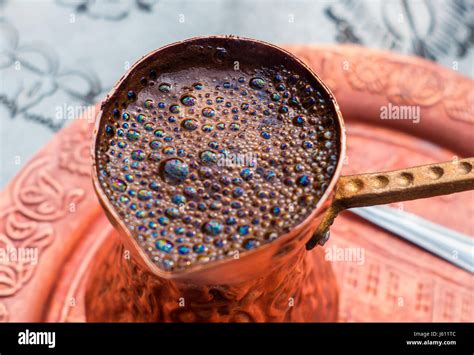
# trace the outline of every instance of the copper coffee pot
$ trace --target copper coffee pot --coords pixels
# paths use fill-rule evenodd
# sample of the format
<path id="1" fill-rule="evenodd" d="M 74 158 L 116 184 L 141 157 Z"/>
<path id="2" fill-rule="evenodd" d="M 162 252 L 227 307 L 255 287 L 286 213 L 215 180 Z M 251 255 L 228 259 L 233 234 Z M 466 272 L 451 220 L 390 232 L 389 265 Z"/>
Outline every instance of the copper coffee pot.
<path id="1" fill-rule="evenodd" d="M 224 36 L 195 38 L 165 46 L 152 52 L 141 59 L 122 77 L 103 103 L 97 119 L 92 148 L 94 187 L 106 214 L 121 236 L 112 255 L 99 255 L 86 291 L 86 313 L 88 321 L 335 321 L 337 316 L 337 292 L 330 264 L 324 260 L 321 247 L 308 252 L 318 244 L 324 244 L 329 235 L 329 228 L 339 212 L 348 208 L 382 204 L 430 197 L 474 189 L 473 158 L 409 168 L 395 171 L 346 176 L 340 176 L 345 153 L 345 132 L 343 119 L 334 96 L 317 75 L 295 56 L 273 45 L 260 41 L 231 36 Z M 324 194 L 308 217 L 287 234 L 254 250 L 240 254 L 237 259 L 228 259 L 197 265 L 183 271 L 165 272 L 153 264 L 140 248 L 107 198 L 99 182 L 96 164 L 96 154 L 107 117 L 111 115 L 113 103 L 122 101 L 128 88 L 136 87 L 143 73 L 153 67 L 160 71 L 172 72 L 176 65 L 194 68 L 200 65 L 231 67 L 236 63 L 247 70 L 281 64 L 322 87 L 330 97 L 337 116 L 337 130 L 339 134 L 339 158 L 334 174 Z M 196 56 L 202 55 L 201 48 L 213 48 L 213 56 L 195 61 Z"/>

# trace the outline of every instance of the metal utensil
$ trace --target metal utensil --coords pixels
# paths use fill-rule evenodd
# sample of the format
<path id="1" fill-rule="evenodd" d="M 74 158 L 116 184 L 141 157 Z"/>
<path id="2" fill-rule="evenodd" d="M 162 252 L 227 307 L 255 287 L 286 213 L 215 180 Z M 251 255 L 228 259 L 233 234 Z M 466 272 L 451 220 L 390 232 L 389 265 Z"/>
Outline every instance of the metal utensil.
<path id="1" fill-rule="evenodd" d="M 376 225 L 397 235 L 461 268 L 474 274 L 474 238 L 455 231 L 408 212 L 385 206 L 372 206 L 368 207 L 350 209 L 351 212 L 371 222 Z"/>

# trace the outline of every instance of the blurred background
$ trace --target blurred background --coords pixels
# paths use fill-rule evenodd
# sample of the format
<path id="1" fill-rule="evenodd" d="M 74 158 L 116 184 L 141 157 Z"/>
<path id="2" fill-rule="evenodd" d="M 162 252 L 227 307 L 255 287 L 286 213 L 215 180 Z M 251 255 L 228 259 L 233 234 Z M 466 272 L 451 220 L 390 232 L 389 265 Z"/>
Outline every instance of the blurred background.
<path id="1" fill-rule="evenodd" d="M 297 43 L 352 43 L 425 57 L 470 77 L 474 76 L 473 56 L 474 32 L 474 0 L 387 0 L 341 0 L 337 1 L 309 0 L 107 0 L 100 1 L 88 0 L 0 0 L 0 187 L 4 186 L 38 149 L 50 139 L 54 133 L 69 123 L 87 107 L 101 100 L 113 85 L 130 66 L 143 55 L 163 45 L 193 36 L 217 34 L 234 34 L 263 40 L 278 44 Z"/>

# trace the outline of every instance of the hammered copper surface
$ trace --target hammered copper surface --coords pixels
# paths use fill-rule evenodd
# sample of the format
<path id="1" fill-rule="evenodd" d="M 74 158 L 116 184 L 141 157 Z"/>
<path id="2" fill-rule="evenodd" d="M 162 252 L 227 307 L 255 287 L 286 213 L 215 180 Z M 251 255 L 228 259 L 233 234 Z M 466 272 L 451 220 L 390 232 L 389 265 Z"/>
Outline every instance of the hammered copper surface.
<path id="1" fill-rule="evenodd" d="M 201 285 L 159 278 L 128 258 L 123 244 L 118 241 L 110 249 L 106 249 L 105 254 L 92 273 L 91 280 L 85 298 L 86 320 L 96 322 L 108 321 L 117 322 L 135 321 L 142 322 L 243 322 L 336 321 L 338 300 L 336 283 L 330 264 L 324 261 L 322 249 L 316 251 L 317 257 L 309 254 L 302 248 L 295 254 L 281 259 L 279 263 L 257 278 L 232 285 Z"/>

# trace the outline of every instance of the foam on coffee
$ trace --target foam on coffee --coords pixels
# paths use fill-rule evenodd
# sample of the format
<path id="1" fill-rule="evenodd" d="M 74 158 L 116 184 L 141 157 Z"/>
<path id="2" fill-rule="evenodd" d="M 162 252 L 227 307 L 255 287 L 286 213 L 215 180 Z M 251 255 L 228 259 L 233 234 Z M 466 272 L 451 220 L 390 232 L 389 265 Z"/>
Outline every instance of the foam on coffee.
<path id="1" fill-rule="evenodd" d="M 302 222 L 311 212 L 327 187 L 338 161 L 338 135 L 335 109 L 327 93 L 317 82 L 313 82 L 281 65 L 245 69 L 215 65 L 158 71 L 150 69 L 126 89 L 126 98 L 108 113 L 99 135 L 97 158 L 99 180 L 107 197 L 140 246 L 157 266 L 166 271 L 182 270 L 194 265 L 234 257 L 236 252 L 244 253 L 274 240 Z"/>

